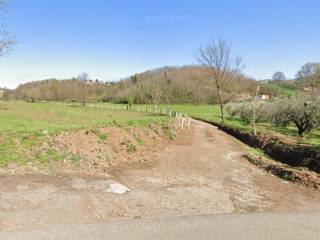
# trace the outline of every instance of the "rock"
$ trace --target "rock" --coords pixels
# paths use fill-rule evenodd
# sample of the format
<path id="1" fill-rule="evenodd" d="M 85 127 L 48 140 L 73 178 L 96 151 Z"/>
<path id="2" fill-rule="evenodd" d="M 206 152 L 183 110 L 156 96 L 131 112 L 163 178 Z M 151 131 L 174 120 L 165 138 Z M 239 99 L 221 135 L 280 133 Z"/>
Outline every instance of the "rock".
<path id="1" fill-rule="evenodd" d="M 130 191 L 130 189 L 129 189 L 125 186 L 121 184 L 117 183 L 116 183 L 109 184 L 110 188 L 106 190 L 108 191 L 106 192 L 111 192 L 117 194 L 123 194 Z"/>

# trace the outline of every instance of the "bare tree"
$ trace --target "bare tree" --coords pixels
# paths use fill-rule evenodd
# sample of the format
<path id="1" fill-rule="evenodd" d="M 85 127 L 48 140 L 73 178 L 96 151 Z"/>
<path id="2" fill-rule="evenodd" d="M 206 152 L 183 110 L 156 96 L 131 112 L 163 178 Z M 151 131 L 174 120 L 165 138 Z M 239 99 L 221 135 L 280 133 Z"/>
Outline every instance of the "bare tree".
<path id="1" fill-rule="evenodd" d="M 318 83 L 320 83 L 320 76 L 319 78 L 320 72 L 320 63 L 319 63 L 310 62 L 303 65 L 296 75 L 296 77 L 298 80 L 302 80 L 307 82 L 311 88 L 313 92 Z"/>
<path id="2" fill-rule="evenodd" d="M 282 72 L 280 71 L 278 71 L 274 73 L 272 77 L 273 80 L 277 81 L 281 81 L 286 80 L 285 74 Z"/>
<path id="3" fill-rule="evenodd" d="M 233 57 L 231 44 L 225 40 L 221 39 L 216 40 L 212 39 L 208 44 L 204 46 L 199 48 L 198 53 L 196 57 L 199 63 L 207 68 L 212 81 L 214 81 L 220 108 L 222 123 L 225 119 L 224 112 L 224 106 L 226 99 L 224 99 L 222 95 L 222 91 L 225 86 L 226 82 L 234 79 L 239 77 L 245 68 L 241 57 Z"/>
<path id="4" fill-rule="evenodd" d="M 15 42 L 14 40 L 9 34 L 6 30 L 5 25 L 4 23 L 0 23 L 0 57 L 2 57 L 8 54 L 12 46 Z M 5 0 L 0 0 L 0 14 L 3 14 L 7 12 L 7 1 Z"/>
<path id="5" fill-rule="evenodd" d="M 80 81 L 82 86 L 81 93 L 81 100 L 84 107 L 86 104 L 86 85 L 88 84 L 89 76 L 86 72 L 84 72 L 78 76 L 78 80 Z"/>
<path id="6" fill-rule="evenodd" d="M 158 107 L 163 97 L 164 89 L 164 83 L 163 79 L 155 79 L 153 82 L 152 88 L 151 91 L 151 95 L 153 103 L 154 104 Z"/>

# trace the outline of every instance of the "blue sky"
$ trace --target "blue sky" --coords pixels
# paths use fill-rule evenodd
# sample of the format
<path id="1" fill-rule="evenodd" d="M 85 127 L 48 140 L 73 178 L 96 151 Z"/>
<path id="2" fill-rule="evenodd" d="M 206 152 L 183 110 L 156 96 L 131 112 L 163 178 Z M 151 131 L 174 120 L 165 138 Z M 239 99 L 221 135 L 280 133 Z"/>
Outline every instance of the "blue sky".
<path id="1" fill-rule="evenodd" d="M 10 11 L 4 18 L 8 30 L 16 37 L 18 42 L 10 56 L 0 59 L 0 85 L 12 88 L 21 83 L 53 77 L 64 78 L 75 76 L 84 71 L 88 72 L 91 77 L 106 80 L 118 79 L 141 71 L 166 65 L 176 65 L 195 64 L 194 56 L 196 49 L 213 37 L 220 37 L 232 42 L 234 53 L 243 57 L 247 65 L 246 74 L 258 79 L 269 78 L 275 71 L 282 70 L 289 77 L 293 77 L 301 65 L 309 61 L 320 61 L 320 13 L 320 1 L 316 0 L 210 0 L 181 1 L 177 0 L 138 0 L 132 1 L 126 0 L 10 0 Z"/>

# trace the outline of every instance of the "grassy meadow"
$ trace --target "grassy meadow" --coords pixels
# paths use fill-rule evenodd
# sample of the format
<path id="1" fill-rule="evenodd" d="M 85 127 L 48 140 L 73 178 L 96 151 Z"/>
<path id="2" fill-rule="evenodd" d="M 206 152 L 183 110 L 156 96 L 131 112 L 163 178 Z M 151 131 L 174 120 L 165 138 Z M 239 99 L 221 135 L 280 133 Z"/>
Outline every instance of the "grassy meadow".
<path id="1" fill-rule="evenodd" d="M 165 116 L 155 116 L 150 114 L 124 111 L 116 111 L 92 108 L 86 108 L 78 106 L 66 106 L 65 104 L 53 103 L 30 103 L 14 101 L 10 102 L 0 102 L 0 166 L 12 162 L 24 164 L 28 161 L 28 150 L 42 143 L 47 135 L 53 135 L 63 131 L 70 131 L 78 129 L 87 129 L 110 126 L 113 125 L 121 127 L 128 127 L 133 126 L 146 127 L 152 122 L 164 125 L 168 125 L 171 120 Z M 58 159 L 59 157 L 55 151 L 48 151 L 47 156 L 40 155 L 38 161 L 44 161 L 48 158 Z"/>
<path id="2" fill-rule="evenodd" d="M 99 103 L 100 108 L 92 107 L 89 103 L 86 108 L 78 104 L 68 105 L 64 103 L 30 103 L 14 101 L 10 102 L 0 102 L 0 166 L 6 165 L 11 162 L 22 164 L 26 164 L 29 160 L 28 151 L 40 145 L 48 135 L 52 136 L 63 131 L 71 131 L 79 129 L 88 129 L 111 126 L 116 126 L 126 128 L 133 126 L 146 127 L 151 123 L 167 125 L 172 121 L 172 118 L 165 116 L 159 116 L 149 113 L 145 113 L 145 110 L 155 107 L 151 105 L 133 105 L 133 111 L 115 110 L 106 109 L 109 107 L 125 109 L 126 105 L 113 104 L 107 103 Z M 219 106 L 215 105 L 168 105 L 162 104 L 160 109 L 170 109 L 174 111 L 186 114 L 189 116 L 199 118 L 221 124 Z M 306 134 L 304 138 L 299 138 L 296 129 L 292 126 L 279 128 L 268 124 L 262 123 L 257 125 L 258 131 L 267 133 L 270 132 L 279 133 L 289 138 L 296 139 L 300 142 L 320 146 L 320 131 L 319 129 Z M 231 118 L 227 116 L 225 124 L 229 126 L 247 131 L 252 131 L 251 126 L 243 122 L 236 118 Z M 45 154 L 40 155 L 35 161 L 45 162 L 49 159 L 57 160 L 62 159 L 56 152 L 49 149 Z M 136 112 L 139 108 L 140 112 Z"/>

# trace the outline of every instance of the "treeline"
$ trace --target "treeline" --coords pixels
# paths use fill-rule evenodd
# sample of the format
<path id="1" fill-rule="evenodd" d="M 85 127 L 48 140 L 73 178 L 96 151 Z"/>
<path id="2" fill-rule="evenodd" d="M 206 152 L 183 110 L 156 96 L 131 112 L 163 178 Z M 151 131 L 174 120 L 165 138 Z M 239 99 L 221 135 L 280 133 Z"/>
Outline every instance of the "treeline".
<path id="1" fill-rule="evenodd" d="M 186 66 L 182 67 L 164 67 L 144 72 L 116 82 L 105 82 L 93 81 L 88 77 L 85 79 L 77 78 L 62 80 L 53 79 L 31 82 L 19 86 L 14 90 L 5 92 L 3 98 L 8 100 L 13 99 L 33 102 L 42 101 L 78 101 L 83 102 L 84 100 L 93 102 L 100 101 L 105 101 L 119 103 L 127 103 L 129 98 L 139 104 L 146 103 L 150 104 L 169 103 L 217 103 L 217 98 L 215 88 L 212 80 L 206 69 L 202 67 L 192 66 Z M 256 82 L 243 76 L 239 76 L 238 80 L 228 82 L 221 91 L 226 99 L 234 100 L 241 98 L 251 93 L 255 86 Z"/>
<path id="2" fill-rule="evenodd" d="M 181 103 L 204 103 L 208 104 L 217 103 L 217 92 L 212 76 L 207 68 L 198 66 L 184 66 L 182 67 L 164 67 L 140 73 L 116 82 L 103 82 L 96 80 L 90 80 L 89 76 L 75 78 L 62 80 L 53 79 L 31 82 L 19 85 L 15 90 L 9 90 L 5 89 L 1 91 L 2 98 L 8 100 L 21 100 L 33 102 L 42 101 L 77 101 L 82 102 L 87 101 L 96 102 L 103 101 L 119 103 L 127 103 L 128 99 L 138 104 Z M 318 69 L 319 65 L 310 63 L 303 66 L 300 71 L 295 80 L 285 80 L 255 81 L 240 74 L 238 77 L 226 82 L 221 90 L 222 97 L 226 102 L 235 101 L 243 101 L 251 98 L 255 93 L 256 86 L 260 84 L 260 94 L 265 94 L 271 97 L 278 97 L 285 96 L 289 91 L 294 94 L 299 90 L 303 91 L 309 90 L 317 94 L 319 93 L 320 79 L 320 75 Z"/>
<path id="3" fill-rule="evenodd" d="M 115 85 L 108 88 L 104 100 L 114 102 L 126 102 L 129 96 L 134 97 L 134 102 L 139 104 L 144 103 L 158 104 L 161 103 L 216 103 L 217 99 L 216 90 L 207 68 L 195 66 L 185 66 L 183 67 L 165 67 L 156 69 L 132 76 L 129 78 L 122 80 Z M 250 93 L 256 83 L 254 81 L 243 76 L 239 76 L 238 81 L 230 81 L 222 91 L 226 98 L 233 99 L 240 97 L 244 93 Z"/>
<path id="4" fill-rule="evenodd" d="M 81 101 L 81 102 L 85 99 L 90 101 L 91 100 L 102 98 L 102 96 L 105 92 L 107 88 L 106 84 L 95 81 L 90 80 L 82 81 L 76 78 L 61 80 L 53 79 L 38 81 L 31 82 L 24 84 L 19 85 L 15 90 L 10 91 L 8 90 L 4 92 L 3 97 L 6 100 L 22 100 L 31 102 L 44 101 Z"/>

